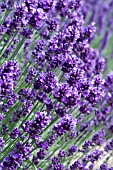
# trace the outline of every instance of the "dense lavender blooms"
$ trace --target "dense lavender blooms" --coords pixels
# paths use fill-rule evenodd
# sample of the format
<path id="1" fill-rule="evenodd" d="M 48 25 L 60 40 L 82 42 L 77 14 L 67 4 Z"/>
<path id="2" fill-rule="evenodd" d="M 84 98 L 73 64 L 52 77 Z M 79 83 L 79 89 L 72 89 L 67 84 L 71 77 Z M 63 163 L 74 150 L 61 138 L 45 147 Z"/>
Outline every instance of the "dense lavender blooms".
<path id="1" fill-rule="evenodd" d="M 0 67 L 0 97 L 1 99 L 5 97 L 11 93 L 12 93 L 17 83 L 18 77 L 19 79 L 20 71 L 20 70 L 18 66 L 17 62 L 11 61 L 7 62 L 2 63 L 4 64 Z"/>
<path id="2" fill-rule="evenodd" d="M 109 150 L 113 150 L 113 140 L 110 141 L 110 142 L 106 144 L 105 149 L 108 153 Z"/>
<path id="3" fill-rule="evenodd" d="M 101 131 L 96 133 L 93 137 L 92 139 L 93 143 L 94 143 L 98 145 L 102 145 L 102 144 L 104 141 L 105 131 L 101 130 Z"/>
<path id="4" fill-rule="evenodd" d="M 55 88 L 57 82 L 57 78 L 56 80 L 54 73 L 53 75 L 53 72 L 47 72 L 49 73 L 43 72 L 41 73 L 40 73 L 37 80 L 35 81 L 34 86 L 35 89 L 39 89 L 42 88 L 45 92 L 49 93 L 50 92 Z"/>
<path id="5" fill-rule="evenodd" d="M 71 131 L 76 124 L 76 120 L 77 119 L 73 120 L 72 116 L 68 114 L 69 115 L 64 116 L 58 124 L 54 125 L 53 132 L 55 131 L 58 135 L 64 135 L 62 134 L 66 133 L 66 131 Z"/>
<path id="6" fill-rule="evenodd" d="M 31 145 L 28 143 L 27 143 L 23 146 L 22 147 L 22 143 L 17 143 L 16 146 L 16 150 L 11 151 L 9 154 L 10 155 L 6 157 L 3 163 L 3 168 L 7 169 L 11 169 L 9 170 L 13 169 L 17 169 L 24 159 L 28 159 L 27 153 L 28 155 L 29 151 L 33 150 L 32 149 Z"/>
<path id="7" fill-rule="evenodd" d="M 45 112 L 37 112 L 36 117 L 34 120 L 35 121 L 26 121 L 24 127 L 23 125 L 23 130 L 28 133 L 31 137 L 31 138 L 35 139 L 33 138 L 37 138 L 37 135 L 42 132 L 42 129 L 47 126 L 50 118 L 47 116 Z"/>
<path id="8" fill-rule="evenodd" d="M 21 133 L 19 129 L 17 128 L 13 129 L 14 130 L 10 133 L 10 137 L 13 139 L 18 138 L 16 137 L 21 136 Z"/>
<path id="9" fill-rule="evenodd" d="M 72 147 L 68 149 L 68 152 L 69 156 L 73 155 L 75 151 L 76 152 L 77 151 L 77 147 L 78 146 L 74 145 Z"/>
<path id="10" fill-rule="evenodd" d="M 71 107 L 77 105 L 80 99 L 80 96 L 76 88 L 70 87 L 69 86 L 69 85 L 65 83 L 66 84 L 62 84 L 58 85 L 59 86 L 55 89 L 54 96 L 58 101 L 64 103 L 67 107 Z"/>
<path id="11" fill-rule="evenodd" d="M 112 113 L 113 109 L 113 72 L 111 71 L 106 76 L 106 59 L 103 58 L 103 52 L 106 48 L 112 26 L 112 23 L 110 19 L 106 21 L 107 28 L 103 36 L 103 40 L 97 49 L 93 49 L 90 44 L 91 42 L 93 47 L 93 42 L 97 28 L 97 33 L 100 33 L 103 26 L 103 22 L 106 18 L 105 14 L 101 17 L 104 10 L 111 15 L 112 13 L 110 6 L 113 6 L 111 1 L 102 4 L 102 1 L 97 2 L 94 0 L 89 1 L 81 0 L 26 0 L 14 1 L 9 0 L 0 3 L 0 91 L 0 170 L 16 170 L 20 169 L 25 170 L 30 170 L 34 169 L 41 170 L 91 170 L 95 169 L 102 170 L 112 170 L 110 163 L 110 158 L 113 151 L 113 117 Z M 91 7 L 93 11 L 89 16 L 89 24 L 86 24 Z M 99 18 L 95 17 L 99 12 Z M 100 12 L 97 11 L 102 6 Z M 98 8 L 95 7 L 98 3 Z"/>
<path id="12" fill-rule="evenodd" d="M 93 163 L 98 160 L 99 160 L 103 153 L 102 151 L 98 150 L 94 150 L 94 152 L 93 152 L 89 155 L 88 156 L 88 161 L 91 161 Z"/>

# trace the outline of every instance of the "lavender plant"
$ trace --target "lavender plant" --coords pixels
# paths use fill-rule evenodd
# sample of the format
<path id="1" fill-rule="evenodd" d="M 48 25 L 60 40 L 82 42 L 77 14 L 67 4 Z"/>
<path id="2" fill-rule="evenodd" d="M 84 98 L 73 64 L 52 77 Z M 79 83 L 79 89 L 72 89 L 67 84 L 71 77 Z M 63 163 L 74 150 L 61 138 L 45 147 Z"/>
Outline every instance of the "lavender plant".
<path id="1" fill-rule="evenodd" d="M 96 31 L 94 22 L 85 27 L 83 12 L 83 0 L 29 0 L 17 1 L 9 0 L 6 2 L 1 2 L 0 7 L 1 17 L 0 24 L 0 170 L 62 170 L 89 170 L 93 169 L 104 170 L 113 170 L 109 161 L 113 152 L 113 111 L 113 72 L 111 72 L 103 79 L 103 75 L 105 68 L 105 59 L 99 54 L 98 50 L 91 48 L 90 43 Z"/>
<path id="2" fill-rule="evenodd" d="M 108 73 L 110 70 L 111 67 L 113 70 L 113 66 L 111 64 L 113 61 L 113 51 L 112 49 L 113 45 L 112 41 L 113 37 L 112 31 L 113 33 L 113 21 L 112 23 L 113 12 L 112 7 L 113 9 L 113 1 L 111 0 L 104 0 L 106 1 L 101 0 L 95 1 L 97 0 L 83 0 L 84 4 L 82 9 L 84 17 L 86 24 L 88 24 L 92 22 L 93 20 L 96 24 L 96 26 L 97 30 L 95 35 L 93 39 L 91 39 L 91 43 L 93 48 L 97 48 L 99 49 L 99 53 L 105 57 L 106 58 L 106 62 L 108 62 L 108 67 L 106 71 Z"/>

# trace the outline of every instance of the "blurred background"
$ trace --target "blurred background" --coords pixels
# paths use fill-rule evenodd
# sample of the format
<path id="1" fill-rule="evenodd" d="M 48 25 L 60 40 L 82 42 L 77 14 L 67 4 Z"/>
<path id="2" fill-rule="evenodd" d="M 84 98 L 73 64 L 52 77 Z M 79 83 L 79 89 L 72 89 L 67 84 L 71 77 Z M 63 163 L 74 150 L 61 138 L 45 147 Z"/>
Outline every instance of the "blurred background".
<path id="1" fill-rule="evenodd" d="M 106 60 L 107 64 L 107 66 L 104 74 L 108 73 L 111 70 L 113 70 L 113 0 L 84 0 L 83 5 L 83 12 L 85 20 L 85 23 L 86 25 L 92 23 L 90 22 L 95 22 L 95 25 L 97 30 L 95 36 L 91 41 L 92 47 L 98 49 L 100 53 L 100 55 L 104 56 Z"/>

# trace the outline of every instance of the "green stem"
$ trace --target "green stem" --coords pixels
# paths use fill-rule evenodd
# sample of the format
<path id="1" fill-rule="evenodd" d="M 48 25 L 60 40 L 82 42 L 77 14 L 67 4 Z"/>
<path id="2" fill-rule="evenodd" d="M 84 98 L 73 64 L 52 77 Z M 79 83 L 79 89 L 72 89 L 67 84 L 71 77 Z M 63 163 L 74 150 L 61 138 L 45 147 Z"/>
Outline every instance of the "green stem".
<path id="1" fill-rule="evenodd" d="M 14 58 L 20 50 L 24 43 L 26 39 L 24 36 L 23 38 L 17 46 L 16 50 L 15 50 L 11 56 L 10 58 L 9 56 L 9 60 L 14 59 Z"/>

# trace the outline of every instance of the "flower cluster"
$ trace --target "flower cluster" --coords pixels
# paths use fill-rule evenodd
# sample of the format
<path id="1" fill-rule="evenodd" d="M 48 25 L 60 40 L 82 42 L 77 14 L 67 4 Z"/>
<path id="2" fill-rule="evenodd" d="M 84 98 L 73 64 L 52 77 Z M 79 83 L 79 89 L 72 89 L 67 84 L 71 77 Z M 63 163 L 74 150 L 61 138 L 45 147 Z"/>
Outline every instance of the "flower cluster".
<path id="1" fill-rule="evenodd" d="M 19 79 L 20 71 L 20 70 L 18 66 L 18 63 L 14 61 L 10 61 L 8 62 L 4 62 L 2 66 L 0 68 L 0 97 L 1 99 L 6 98 L 6 96 L 10 95 L 14 90 L 17 83 L 18 77 Z"/>
<path id="2" fill-rule="evenodd" d="M 102 55 L 102 50 L 105 48 L 109 30 L 105 35 L 103 42 L 99 51 L 91 47 L 90 43 L 93 39 L 96 31 L 96 25 L 93 21 L 94 13 L 90 14 L 92 19 L 90 24 L 85 24 L 84 18 L 87 18 L 86 8 L 90 9 L 90 4 L 96 5 L 95 0 L 91 1 L 79 0 L 27 0 L 17 1 L 9 0 L 0 4 L 0 16 L 1 14 L 0 24 L 0 102 L 0 170 L 19 170 L 17 169 L 29 170 L 33 169 L 42 170 L 89 170 L 93 169 L 104 170 L 112 170 L 110 163 L 110 155 L 113 150 L 113 117 L 112 113 L 113 107 L 113 71 L 105 75 L 106 66 L 106 62 Z M 86 7 L 84 4 L 86 2 Z"/>

